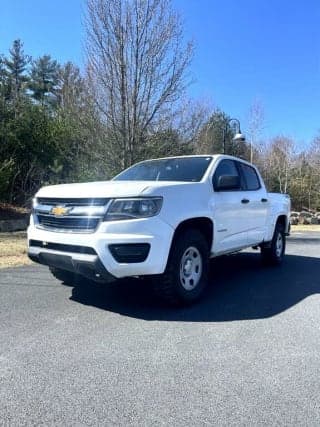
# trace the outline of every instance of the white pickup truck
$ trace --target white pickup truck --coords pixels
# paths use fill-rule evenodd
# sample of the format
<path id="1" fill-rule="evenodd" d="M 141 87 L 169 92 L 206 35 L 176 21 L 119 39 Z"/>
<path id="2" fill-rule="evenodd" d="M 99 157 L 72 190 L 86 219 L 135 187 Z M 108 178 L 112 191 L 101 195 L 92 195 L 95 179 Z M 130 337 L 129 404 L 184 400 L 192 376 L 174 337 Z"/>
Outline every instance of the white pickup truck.
<path id="1" fill-rule="evenodd" d="M 251 164 L 241 159 L 225 155 L 175 157 L 143 161 L 127 169 L 110 181 L 48 186 L 40 189 L 35 196 L 28 234 L 28 252 L 30 259 L 48 266 L 57 279 L 73 284 L 81 277 L 103 283 L 130 276 L 152 276 L 154 287 L 158 295 L 173 303 L 189 303 L 200 297 L 208 281 L 209 258 L 234 252 L 249 247 L 260 247 L 263 260 L 271 264 L 281 264 L 285 250 L 285 236 L 289 233 L 290 201 L 289 196 L 267 192 L 263 181 L 257 169 Z"/>

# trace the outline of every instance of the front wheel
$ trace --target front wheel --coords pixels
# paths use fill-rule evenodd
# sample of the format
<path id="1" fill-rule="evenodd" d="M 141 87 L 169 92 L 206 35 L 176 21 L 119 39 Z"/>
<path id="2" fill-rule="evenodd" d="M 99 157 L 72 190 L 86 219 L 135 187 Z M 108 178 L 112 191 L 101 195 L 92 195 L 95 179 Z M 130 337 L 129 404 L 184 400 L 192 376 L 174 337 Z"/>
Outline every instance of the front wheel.
<path id="1" fill-rule="evenodd" d="M 157 296 L 173 304 L 186 304 L 191 303 L 200 298 L 208 282 L 209 258 L 209 249 L 205 238 L 202 233 L 193 229 L 185 231 L 175 238 L 170 253 L 166 270 L 163 275 L 154 278 L 154 289 Z"/>
<path id="2" fill-rule="evenodd" d="M 286 240 L 284 229 L 282 225 L 278 223 L 275 228 L 274 234 L 272 240 L 268 246 L 262 246 L 261 251 L 262 259 L 265 264 L 272 265 L 280 265 L 283 260 L 285 252 Z"/>

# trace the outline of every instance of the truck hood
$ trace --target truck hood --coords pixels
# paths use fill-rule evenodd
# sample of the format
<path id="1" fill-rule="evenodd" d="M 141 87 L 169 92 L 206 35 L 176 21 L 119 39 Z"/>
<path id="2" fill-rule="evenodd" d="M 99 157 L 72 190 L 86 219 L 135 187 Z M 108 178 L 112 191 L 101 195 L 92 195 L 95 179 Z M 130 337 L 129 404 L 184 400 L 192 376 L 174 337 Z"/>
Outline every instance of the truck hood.
<path id="1" fill-rule="evenodd" d="M 166 181 L 106 181 L 102 182 L 97 182 L 72 184 L 54 185 L 41 188 L 36 195 L 36 197 L 59 198 L 91 198 L 108 197 L 112 198 L 117 197 L 130 197 L 153 194 L 153 190 L 170 187 L 184 185 L 191 185 L 195 183 L 191 183 Z"/>

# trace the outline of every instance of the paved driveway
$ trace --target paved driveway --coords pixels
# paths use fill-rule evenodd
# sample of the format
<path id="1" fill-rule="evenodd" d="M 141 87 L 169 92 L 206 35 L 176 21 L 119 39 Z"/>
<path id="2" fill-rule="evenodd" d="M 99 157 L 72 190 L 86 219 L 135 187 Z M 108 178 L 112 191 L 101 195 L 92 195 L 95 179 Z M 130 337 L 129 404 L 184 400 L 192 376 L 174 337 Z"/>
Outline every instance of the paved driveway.
<path id="1" fill-rule="evenodd" d="M 282 268 L 261 268 L 258 252 L 249 251 L 212 262 L 211 285 L 205 299 L 195 306 L 183 309 L 169 309 L 154 301 L 146 283 L 129 281 L 101 290 L 95 287 L 73 288 L 64 286 L 50 276 L 46 268 L 37 266 L 0 270 L 0 425 L 181 425 L 185 426 L 208 425 L 297 425 L 320 426 L 320 233 L 295 233 L 288 241 L 288 254 Z"/>

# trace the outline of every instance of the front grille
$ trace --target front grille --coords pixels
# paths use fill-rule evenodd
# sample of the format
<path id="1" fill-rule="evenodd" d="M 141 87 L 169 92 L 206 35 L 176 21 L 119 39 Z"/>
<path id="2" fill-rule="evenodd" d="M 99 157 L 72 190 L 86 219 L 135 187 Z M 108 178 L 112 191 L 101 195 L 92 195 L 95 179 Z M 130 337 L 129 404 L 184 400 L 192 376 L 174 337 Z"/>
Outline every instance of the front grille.
<path id="1" fill-rule="evenodd" d="M 29 242 L 29 246 L 32 247 L 39 247 L 41 248 L 54 250 L 72 253 L 79 253 L 84 254 L 97 255 L 96 251 L 92 248 L 90 247 L 73 245 L 56 243 L 46 242 L 35 240 L 30 240 Z"/>
<path id="2" fill-rule="evenodd" d="M 48 205 L 52 206 L 63 205 L 68 207 L 75 206 L 103 206 L 107 204 L 107 202 L 111 199 L 105 198 L 37 198 L 37 202 L 42 205 Z"/>
<path id="3" fill-rule="evenodd" d="M 36 226 L 42 228 L 57 232 L 62 231 L 84 233 L 90 233 L 94 232 L 103 218 L 106 210 L 107 205 L 110 200 L 109 198 L 37 198 L 34 210 Z"/>
<path id="4" fill-rule="evenodd" d="M 74 231 L 92 231 L 96 229 L 100 220 L 99 218 L 90 218 L 86 217 L 82 218 L 80 217 L 78 218 L 58 217 L 46 215 L 37 215 L 38 220 L 40 225 L 46 228 Z"/>

